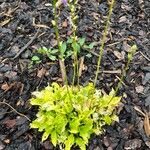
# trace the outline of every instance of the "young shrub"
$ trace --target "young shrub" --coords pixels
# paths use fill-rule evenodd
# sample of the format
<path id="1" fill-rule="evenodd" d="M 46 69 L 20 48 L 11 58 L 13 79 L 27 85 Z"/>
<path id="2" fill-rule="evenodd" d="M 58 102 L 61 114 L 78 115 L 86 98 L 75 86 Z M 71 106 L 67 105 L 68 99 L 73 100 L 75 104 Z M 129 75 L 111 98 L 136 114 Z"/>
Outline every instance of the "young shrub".
<path id="1" fill-rule="evenodd" d="M 54 146 L 59 145 L 59 147 L 66 150 L 70 150 L 73 145 L 79 146 L 81 150 L 86 150 L 86 146 L 91 135 L 92 134 L 101 134 L 103 131 L 103 125 L 110 125 L 113 121 L 117 121 L 118 119 L 114 113 L 115 107 L 119 104 L 121 97 L 114 96 L 114 89 L 108 94 L 102 94 L 100 90 L 95 89 L 94 84 L 90 82 L 86 87 L 81 86 L 77 87 L 73 86 L 66 86 L 68 85 L 61 86 L 53 82 L 51 86 L 47 86 L 44 90 L 40 91 L 33 92 L 34 98 L 31 99 L 31 105 L 35 105 L 39 106 L 39 111 L 36 116 L 38 117 L 31 123 L 31 128 L 37 128 L 39 132 L 43 132 L 42 141 L 46 140 L 49 137 Z"/>

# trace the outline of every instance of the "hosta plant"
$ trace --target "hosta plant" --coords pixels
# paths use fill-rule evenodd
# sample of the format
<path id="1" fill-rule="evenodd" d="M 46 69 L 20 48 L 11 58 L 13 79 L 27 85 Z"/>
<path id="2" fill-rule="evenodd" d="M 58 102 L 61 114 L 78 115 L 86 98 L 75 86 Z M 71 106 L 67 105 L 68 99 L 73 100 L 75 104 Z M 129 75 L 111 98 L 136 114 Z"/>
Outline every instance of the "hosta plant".
<path id="1" fill-rule="evenodd" d="M 101 134 L 103 131 L 103 125 L 110 125 L 113 121 L 117 121 L 118 119 L 114 112 L 116 107 L 120 101 L 121 97 L 114 96 L 114 89 L 108 94 L 102 94 L 100 90 L 95 89 L 93 83 L 89 83 L 86 87 L 80 86 L 66 86 L 68 85 L 61 86 L 56 83 L 52 83 L 52 85 L 47 86 L 44 90 L 40 91 L 33 92 L 33 98 L 31 98 L 31 104 L 39 107 L 39 110 L 36 117 L 37 117 L 31 124 L 31 128 L 37 128 L 39 132 L 43 132 L 42 141 L 43 141 L 49 138 L 51 142 L 52 142 L 54 146 L 59 145 L 60 149 L 70 150 L 73 145 L 78 147 L 82 150 L 86 150 L 86 146 L 91 135 L 94 134 Z"/>

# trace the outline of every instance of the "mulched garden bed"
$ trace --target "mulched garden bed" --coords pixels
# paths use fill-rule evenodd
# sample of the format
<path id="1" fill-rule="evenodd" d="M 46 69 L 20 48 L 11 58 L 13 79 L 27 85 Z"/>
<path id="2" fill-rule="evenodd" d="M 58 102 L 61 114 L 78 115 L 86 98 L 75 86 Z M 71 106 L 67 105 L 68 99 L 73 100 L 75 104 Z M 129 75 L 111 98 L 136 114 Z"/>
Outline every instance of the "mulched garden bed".
<path id="1" fill-rule="evenodd" d="M 51 150 L 58 149 L 53 147 L 50 141 L 41 142 L 41 134 L 36 131 L 29 128 L 30 121 L 25 117 L 22 114 L 33 120 L 38 109 L 32 107 L 29 103 L 29 98 L 31 97 L 31 93 L 37 89 L 41 89 L 54 81 L 62 83 L 58 61 L 52 62 L 45 58 L 43 58 L 41 63 L 30 66 L 31 62 L 31 57 L 36 54 L 36 49 L 41 46 L 52 47 L 56 45 L 56 42 L 51 22 L 53 18 L 52 11 L 52 7 L 49 1 L 43 0 L 36 0 L 32 1 L 26 0 L 19 1 L 7 0 L 0 0 L 0 103 L 0 150 Z M 150 150 L 150 140 L 144 128 L 145 124 L 144 117 L 135 107 L 145 113 L 149 113 L 150 97 L 150 24 L 150 0 L 117 0 L 111 20 L 111 26 L 107 38 L 101 68 L 101 72 L 98 78 L 97 87 L 106 92 L 110 91 L 112 87 L 115 87 L 121 74 L 121 70 L 126 62 L 127 52 L 132 44 L 137 44 L 138 50 L 135 55 L 129 70 L 125 78 L 124 83 L 118 93 L 123 95 L 122 102 L 117 111 L 119 118 L 119 123 L 115 123 L 111 126 L 105 128 L 106 132 L 100 136 L 92 136 L 86 150 Z M 80 0 L 78 7 L 78 13 L 79 17 L 78 24 L 78 36 L 86 36 L 86 42 L 97 42 L 98 46 L 92 50 L 92 58 L 84 57 L 82 75 L 80 83 L 84 86 L 94 78 L 97 61 L 97 56 L 104 25 L 108 10 L 108 6 L 106 0 L 102 0 L 100 4 L 95 0 Z M 62 39 L 66 39 L 71 30 L 68 24 L 68 13 L 67 8 L 63 7 L 60 16 L 60 31 Z M 72 76 L 72 70 L 68 59 L 66 63 L 68 72 L 69 80 Z M 80 53 L 83 57 L 86 52 L 84 51 Z M 15 110 L 11 109 L 11 105 Z"/>

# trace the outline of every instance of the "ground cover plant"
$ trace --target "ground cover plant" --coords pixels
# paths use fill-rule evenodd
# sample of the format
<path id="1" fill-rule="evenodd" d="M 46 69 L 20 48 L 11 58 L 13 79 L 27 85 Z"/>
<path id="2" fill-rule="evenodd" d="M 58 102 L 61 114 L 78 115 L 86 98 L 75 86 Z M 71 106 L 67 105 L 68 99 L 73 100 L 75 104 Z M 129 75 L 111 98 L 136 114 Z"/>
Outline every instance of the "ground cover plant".
<path id="1" fill-rule="evenodd" d="M 117 97 L 116 95 L 120 85 L 123 81 L 123 77 L 124 77 L 127 70 L 130 62 L 137 48 L 134 44 L 131 48 L 128 53 L 128 61 L 126 66 L 123 70 L 122 76 L 116 90 L 112 90 L 109 94 L 102 94 L 101 90 L 96 90 L 96 84 L 100 68 L 101 61 L 104 49 L 104 45 L 108 31 L 109 23 L 113 9 L 115 1 L 113 0 L 110 3 L 109 13 L 108 14 L 101 44 L 99 54 L 97 65 L 97 69 L 94 82 L 84 86 L 79 85 L 79 71 L 78 56 L 82 48 L 88 48 L 92 49 L 94 45 L 94 42 L 89 45 L 85 45 L 85 38 L 81 38 L 76 35 L 77 26 L 76 25 L 76 21 L 78 16 L 76 14 L 76 6 L 78 2 L 77 0 L 71 1 L 59 1 L 53 0 L 53 8 L 54 20 L 51 21 L 54 27 L 58 46 L 58 48 L 54 49 L 48 49 L 44 47 L 39 49 L 38 48 L 38 52 L 47 56 L 51 60 L 56 60 L 56 53 L 58 53 L 57 57 L 59 60 L 62 77 L 64 85 L 61 86 L 54 82 L 43 90 L 34 92 L 33 93 L 34 98 L 31 99 L 31 105 L 35 105 L 39 107 L 39 111 L 36 116 L 38 117 L 31 124 L 31 128 L 38 128 L 38 131 L 43 132 L 42 141 L 46 140 L 49 137 L 53 144 L 55 146 L 59 145 L 60 149 L 70 150 L 72 146 L 78 146 L 82 150 L 86 150 L 86 146 L 92 134 L 100 135 L 104 131 L 103 127 L 106 125 L 110 125 L 114 121 L 118 121 L 118 117 L 114 114 L 116 106 L 118 106 L 121 99 L 121 97 Z M 59 15 L 57 14 L 58 10 L 59 3 L 62 3 L 70 8 L 70 19 L 72 30 L 72 34 L 66 42 L 61 41 L 59 33 L 58 22 Z M 65 63 L 65 59 L 70 56 L 72 56 L 74 69 L 73 75 L 72 86 L 68 85 L 68 81 L 66 71 Z M 74 82 L 77 76 L 77 83 Z"/>

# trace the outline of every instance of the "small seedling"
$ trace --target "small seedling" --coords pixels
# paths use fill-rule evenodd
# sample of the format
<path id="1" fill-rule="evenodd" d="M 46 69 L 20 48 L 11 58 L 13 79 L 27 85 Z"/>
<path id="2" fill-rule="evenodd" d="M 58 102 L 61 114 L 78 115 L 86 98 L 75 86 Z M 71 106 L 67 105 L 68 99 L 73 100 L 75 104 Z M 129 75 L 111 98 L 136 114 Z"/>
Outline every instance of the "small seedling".
<path id="1" fill-rule="evenodd" d="M 31 62 L 28 64 L 28 68 L 32 68 L 33 66 L 33 64 L 37 64 L 41 63 L 41 61 L 40 57 L 39 57 L 35 55 L 31 58 Z"/>
<path id="2" fill-rule="evenodd" d="M 37 51 L 39 54 L 46 55 L 49 59 L 53 61 L 57 60 L 57 57 L 58 49 L 49 49 L 45 47 L 42 47 L 37 50 Z"/>

